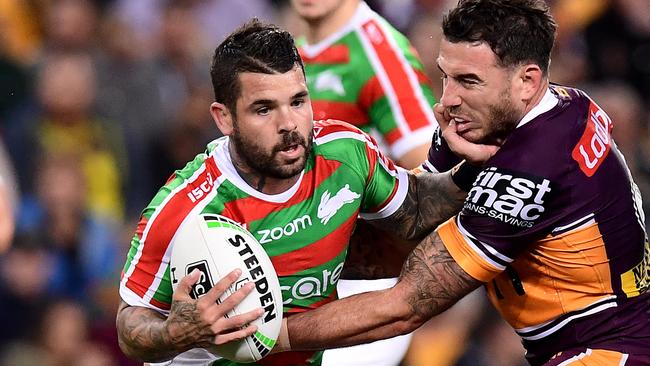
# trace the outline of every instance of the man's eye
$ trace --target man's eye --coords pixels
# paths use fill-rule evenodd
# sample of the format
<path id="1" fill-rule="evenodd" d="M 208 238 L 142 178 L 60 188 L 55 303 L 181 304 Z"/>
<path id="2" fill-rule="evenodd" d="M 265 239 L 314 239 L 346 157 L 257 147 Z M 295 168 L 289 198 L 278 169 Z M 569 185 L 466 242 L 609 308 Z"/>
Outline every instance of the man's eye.
<path id="1" fill-rule="evenodd" d="M 304 100 L 300 99 L 299 99 L 292 101 L 292 106 L 297 107 L 302 106 L 304 104 Z"/>
<path id="2" fill-rule="evenodd" d="M 270 108 L 266 107 L 261 107 L 256 110 L 256 113 L 260 115 L 268 115 L 270 111 Z"/>

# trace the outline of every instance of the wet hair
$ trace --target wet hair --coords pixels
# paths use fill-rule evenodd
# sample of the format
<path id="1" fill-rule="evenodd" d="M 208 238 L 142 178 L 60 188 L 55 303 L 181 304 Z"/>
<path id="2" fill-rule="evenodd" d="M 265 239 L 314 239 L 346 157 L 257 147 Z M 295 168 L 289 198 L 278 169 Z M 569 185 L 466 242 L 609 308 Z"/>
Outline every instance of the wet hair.
<path id="1" fill-rule="evenodd" d="M 241 89 L 239 81 L 239 73 L 247 72 L 271 74 L 288 72 L 298 64 L 304 73 L 304 68 L 303 64 L 290 33 L 274 25 L 263 23 L 254 18 L 243 25 L 228 36 L 215 50 L 210 71 L 216 101 L 225 105 L 233 115 L 236 115 L 236 101 L 240 97 Z"/>
<path id="2" fill-rule="evenodd" d="M 446 40 L 453 43 L 466 42 L 485 42 L 491 49 L 495 53 L 499 66 L 509 68 L 527 63 L 536 63 L 545 75 L 547 75 L 552 47 L 554 43 L 557 26 L 544 0 L 460 0 L 457 6 L 451 10 L 444 16 L 442 28 Z"/>

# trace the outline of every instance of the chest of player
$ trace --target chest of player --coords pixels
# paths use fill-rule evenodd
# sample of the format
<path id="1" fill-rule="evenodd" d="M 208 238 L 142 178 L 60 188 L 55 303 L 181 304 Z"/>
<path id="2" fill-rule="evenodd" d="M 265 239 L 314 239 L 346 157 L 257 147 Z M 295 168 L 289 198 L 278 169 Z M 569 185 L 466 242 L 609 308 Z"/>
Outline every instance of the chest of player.
<path id="1" fill-rule="evenodd" d="M 278 274 L 282 288 L 285 305 L 289 308 L 294 307 L 310 308 L 326 299 L 333 298 L 347 252 L 347 247 L 360 209 L 365 182 L 345 166 L 339 166 L 335 169 L 324 165 L 315 167 L 304 174 L 298 187 L 292 195 L 280 200 L 267 197 L 248 195 L 243 198 L 236 187 L 221 187 L 223 191 L 216 205 L 224 204 L 223 214 L 246 226 L 268 253 Z"/>

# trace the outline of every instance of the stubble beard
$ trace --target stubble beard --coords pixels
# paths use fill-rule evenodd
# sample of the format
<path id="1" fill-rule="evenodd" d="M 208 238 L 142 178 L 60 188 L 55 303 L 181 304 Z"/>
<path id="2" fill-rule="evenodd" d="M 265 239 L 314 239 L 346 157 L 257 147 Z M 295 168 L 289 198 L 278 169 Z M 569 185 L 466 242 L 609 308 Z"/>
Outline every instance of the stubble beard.
<path id="1" fill-rule="evenodd" d="M 311 130 L 307 139 L 296 131 L 288 132 L 282 135 L 282 141 L 274 146 L 270 153 L 265 151 L 262 147 L 241 134 L 235 123 L 233 134 L 229 137 L 238 155 L 248 167 L 254 170 L 254 173 L 258 174 L 263 177 L 279 179 L 286 179 L 291 178 L 299 174 L 305 168 L 306 162 L 311 153 L 313 132 Z M 297 158 L 287 162 L 281 162 L 278 157 L 278 153 L 287 147 L 294 144 L 301 145 L 304 149 L 304 154 Z"/>

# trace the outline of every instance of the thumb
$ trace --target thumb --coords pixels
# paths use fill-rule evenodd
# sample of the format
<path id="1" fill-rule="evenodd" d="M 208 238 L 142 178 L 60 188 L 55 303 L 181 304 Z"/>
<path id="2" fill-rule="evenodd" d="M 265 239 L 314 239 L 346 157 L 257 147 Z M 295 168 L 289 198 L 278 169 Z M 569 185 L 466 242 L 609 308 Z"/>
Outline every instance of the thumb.
<path id="1" fill-rule="evenodd" d="M 173 299 L 187 299 L 191 298 L 189 294 L 193 285 L 198 281 L 200 277 L 202 272 L 198 269 L 195 268 L 191 273 L 181 279 L 173 295 Z"/>

